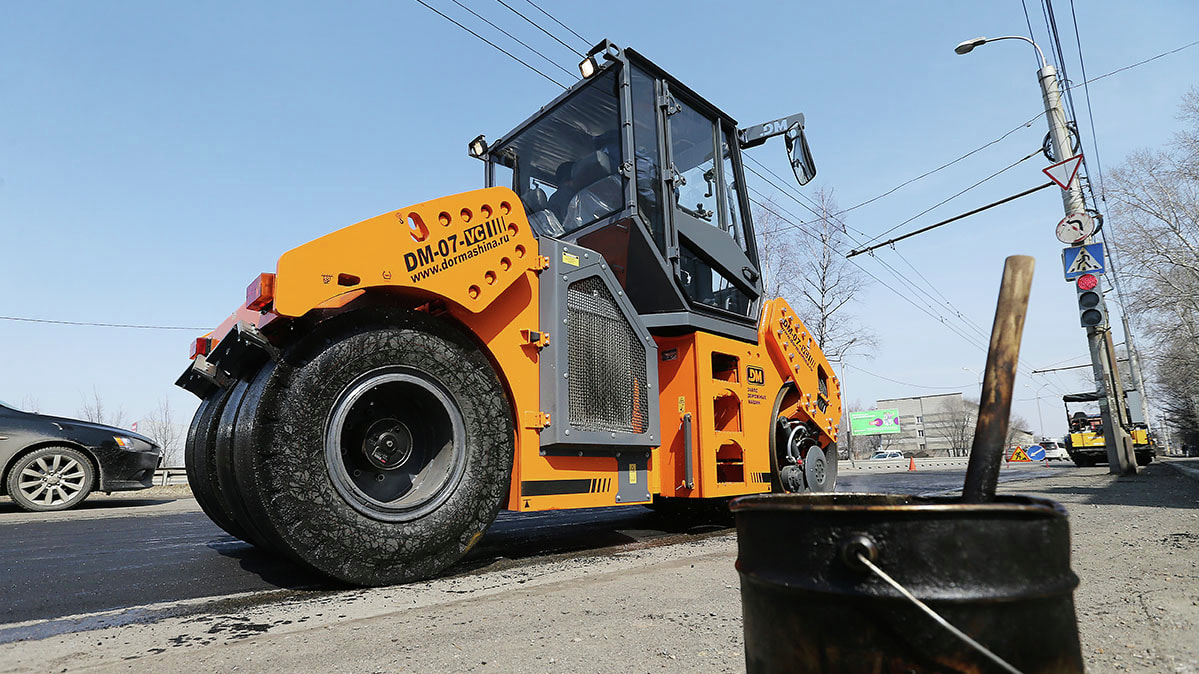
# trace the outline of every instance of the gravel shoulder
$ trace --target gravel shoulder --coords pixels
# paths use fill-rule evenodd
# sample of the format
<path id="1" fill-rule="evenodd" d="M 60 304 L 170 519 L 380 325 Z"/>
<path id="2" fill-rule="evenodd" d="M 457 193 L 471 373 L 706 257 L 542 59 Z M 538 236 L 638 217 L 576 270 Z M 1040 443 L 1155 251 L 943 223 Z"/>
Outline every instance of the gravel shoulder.
<path id="1" fill-rule="evenodd" d="M 744 670 L 735 535 L 719 532 L 669 545 L 633 545 L 524 562 L 498 563 L 485 571 L 398 587 L 337 592 L 255 595 L 185 606 L 165 605 L 18 625 L 0 625 L 0 671 L 215 671 L 494 672 L 735 672 Z M 1085 660 L 1091 671 L 1199 672 L 1199 482 L 1170 465 L 1155 463 L 1137 477 L 1113 477 L 1102 468 L 1076 470 L 1029 482 L 1001 484 L 1001 492 L 1044 496 L 1062 502 L 1072 514 L 1073 566 L 1082 582 L 1075 596 Z"/>

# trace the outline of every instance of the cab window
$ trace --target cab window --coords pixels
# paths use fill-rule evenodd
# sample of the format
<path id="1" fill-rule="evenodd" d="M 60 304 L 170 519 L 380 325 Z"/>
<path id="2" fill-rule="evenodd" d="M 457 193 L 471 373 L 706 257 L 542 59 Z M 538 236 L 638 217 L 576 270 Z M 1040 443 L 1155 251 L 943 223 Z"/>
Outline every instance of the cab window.
<path id="1" fill-rule="evenodd" d="M 715 131 L 713 122 L 682 101 L 677 101 L 679 110 L 670 120 L 671 140 L 675 169 L 682 178 L 675 181 L 675 201 L 677 209 L 719 228 L 720 224 L 716 218 L 718 183 L 716 173 L 714 137 Z"/>
<path id="2" fill-rule="evenodd" d="M 514 136 L 505 146 L 492 149 L 492 161 L 512 169 L 513 190 L 520 196 L 533 227 L 546 236 L 560 236 L 592 223 L 621 209 L 624 204 L 624 189 L 619 170 L 622 161 L 616 69 L 608 69 L 554 109 Z"/>

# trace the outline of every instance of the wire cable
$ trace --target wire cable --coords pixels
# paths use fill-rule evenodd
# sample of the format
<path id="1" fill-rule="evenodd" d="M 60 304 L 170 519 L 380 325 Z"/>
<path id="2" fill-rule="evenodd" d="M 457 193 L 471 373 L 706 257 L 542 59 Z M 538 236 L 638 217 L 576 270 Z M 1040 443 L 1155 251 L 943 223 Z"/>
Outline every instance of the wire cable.
<path id="1" fill-rule="evenodd" d="M 539 51 L 476 12 L 465 5 L 458 0 L 451 0 L 455 4 L 502 33 L 509 38 L 515 41 L 563 72 L 569 77 L 574 77 L 573 73 L 560 65 Z"/>
<path id="2" fill-rule="evenodd" d="M 1072 89 L 1089 84 L 1114 75 L 1124 71 L 1132 69 L 1167 56 L 1184 50 L 1194 46 L 1199 45 L 1199 39 L 1171 50 L 1164 52 L 1143 60 L 1117 69 L 1090 79 L 1078 84 L 1067 87 Z"/>
<path id="3" fill-rule="evenodd" d="M 75 326 L 117 328 L 155 330 L 175 330 L 198 331 L 210 331 L 212 327 L 176 326 L 170 326 L 135 324 L 71 321 L 9 316 L 0 316 L 0 320 L 46 324 Z"/>
<path id="4" fill-rule="evenodd" d="M 569 88 L 540 70 L 487 39 L 478 33 L 433 7 L 422 0 L 415 0 L 416 2 L 432 11 L 499 51 L 546 79 L 565 89 Z"/>
<path id="5" fill-rule="evenodd" d="M 869 371 L 844 361 L 842 365 L 867 375 L 872 376 L 887 381 L 905 386 L 916 388 L 954 390 L 960 390 L 977 387 L 976 383 L 960 386 L 936 386 L 916 384 L 897 380 Z"/>
<path id="6" fill-rule="evenodd" d="M 532 0 L 525 0 L 527 2 L 543 14 L 575 36 L 586 45 L 589 46 L 593 43 L 584 38 L 568 26 L 549 13 Z"/>
<path id="7" fill-rule="evenodd" d="M 853 206 L 838 212 L 837 215 L 842 215 L 861 207 L 867 205 L 887 196 L 912 183 L 934 174 L 959 162 L 989 147 L 998 143 L 1023 128 L 1028 127 L 1046 113 L 1042 111 L 1025 122 L 1007 132 L 1001 136 L 938 167 L 908 180 L 885 192 Z"/>
<path id="8" fill-rule="evenodd" d="M 960 196 L 972 190 L 1040 153 L 1039 149 L 1016 161 L 982 179 L 966 188 L 918 213 L 912 216 L 900 223 L 869 239 L 865 244 L 869 244 L 939 207 Z"/>
<path id="9" fill-rule="evenodd" d="M 583 59 L 584 54 L 576 49 L 567 44 L 544 28 L 539 24 L 530 19 L 522 13 L 511 6 L 503 0 L 496 0 L 502 5 L 548 36 Z"/>

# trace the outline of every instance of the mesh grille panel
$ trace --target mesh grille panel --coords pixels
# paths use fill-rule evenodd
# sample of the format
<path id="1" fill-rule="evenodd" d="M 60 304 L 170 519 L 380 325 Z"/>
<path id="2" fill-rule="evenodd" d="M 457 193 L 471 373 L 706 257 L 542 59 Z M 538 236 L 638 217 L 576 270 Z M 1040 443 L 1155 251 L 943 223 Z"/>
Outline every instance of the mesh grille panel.
<path id="1" fill-rule="evenodd" d="M 589 277 L 570 284 L 567 291 L 568 322 L 569 422 L 571 426 L 587 430 L 643 433 L 648 427 L 649 396 L 656 393 L 648 390 L 645 347 L 621 312 L 612 295 L 599 277 Z"/>

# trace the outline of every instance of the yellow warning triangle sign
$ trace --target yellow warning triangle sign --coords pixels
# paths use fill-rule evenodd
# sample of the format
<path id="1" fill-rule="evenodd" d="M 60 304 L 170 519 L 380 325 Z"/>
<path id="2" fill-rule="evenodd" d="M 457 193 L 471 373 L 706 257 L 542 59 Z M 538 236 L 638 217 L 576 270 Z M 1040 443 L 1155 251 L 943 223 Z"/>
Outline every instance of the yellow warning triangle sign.
<path id="1" fill-rule="evenodd" d="M 1010 462 L 1030 462 L 1031 460 L 1025 451 L 1020 447 L 1018 445 L 1012 453 L 1008 460 Z"/>

